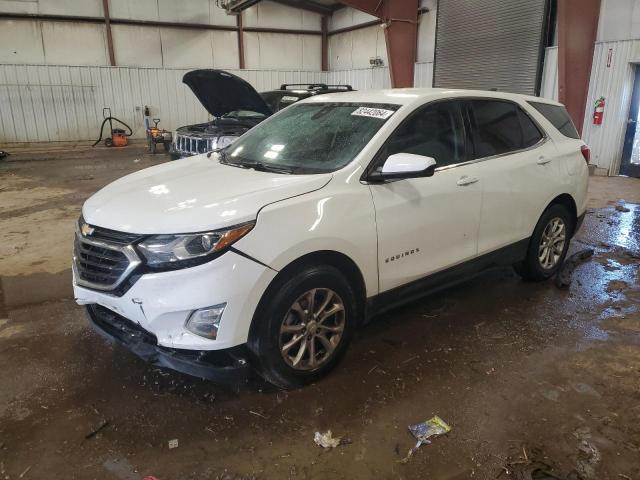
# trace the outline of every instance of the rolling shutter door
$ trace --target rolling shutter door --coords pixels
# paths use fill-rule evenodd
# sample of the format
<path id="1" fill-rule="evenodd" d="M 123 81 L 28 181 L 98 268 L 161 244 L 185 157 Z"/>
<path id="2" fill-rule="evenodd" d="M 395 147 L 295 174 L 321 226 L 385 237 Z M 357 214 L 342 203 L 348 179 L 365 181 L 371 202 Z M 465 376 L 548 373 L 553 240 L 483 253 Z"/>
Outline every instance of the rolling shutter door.
<path id="1" fill-rule="evenodd" d="M 536 90 L 541 51 L 541 44 L 545 22 L 546 0 L 438 0 L 434 83 L 435 87 L 482 89 L 488 90 L 494 88 L 500 91 L 534 95 Z"/>

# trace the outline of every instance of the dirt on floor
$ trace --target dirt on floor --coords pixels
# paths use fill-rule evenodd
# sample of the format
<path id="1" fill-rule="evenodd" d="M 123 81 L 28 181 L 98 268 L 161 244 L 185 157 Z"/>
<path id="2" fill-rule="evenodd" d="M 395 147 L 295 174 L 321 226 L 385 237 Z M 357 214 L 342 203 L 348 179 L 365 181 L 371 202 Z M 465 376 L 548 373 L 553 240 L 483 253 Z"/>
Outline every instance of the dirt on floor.
<path id="1" fill-rule="evenodd" d="M 418 478 L 445 479 L 640 479 L 640 204 L 640 179 L 593 178 L 591 208 L 570 252 L 592 247 L 595 255 L 576 268 L 569 289 L 558 289 L 553 282 L 524 283 L 509 269 L 500 269 L 377 318 L 359 332 L 343 362 L 328 378 L 305 388 L 284 393 L 256 379 L 233 389 L 146 365 L 124 349 L 107 344 L 89 328 L 82 309 L 69 298 L 69 263 L 74 223 L 84 198 L 119 176 L 165 160 L 164 156 L 147 156 L 139 146 L 118 150 L 80 148 L 70 152 L 19 152 L 0 164 L 0 278 L 3 294 L 0 309 L 0 479 L 141 479 L 151 474 L 161 480 L 241 479 Z M 420 449 L 405 463 L 400 462 L 416 443 L 406 427 L 439 414 L 453 429 Z M 314 433 L 330 430 L 345 441 L 338 448 L 326 450 L 314 444 Z"/>

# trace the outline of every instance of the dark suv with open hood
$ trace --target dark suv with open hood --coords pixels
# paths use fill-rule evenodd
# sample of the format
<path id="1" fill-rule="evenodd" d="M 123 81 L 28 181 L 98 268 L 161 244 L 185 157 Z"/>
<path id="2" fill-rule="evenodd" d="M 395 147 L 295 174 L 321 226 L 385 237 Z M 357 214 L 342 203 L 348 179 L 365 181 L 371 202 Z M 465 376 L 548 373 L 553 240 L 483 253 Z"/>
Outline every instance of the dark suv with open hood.
<path id="1" fill-rule="evenodd" d="M 202 69 L 188 72 L 183 76 L 183 81 L 193 92 L 214 120 L 206 123 L 185 126 L 177 128 L 171 150 L 171 158 L 176 159 L 198 154 L 224 147 L 230 144 L 238 137 L 274 113 L 302 99 L 319 94 L 354 90 L 349 85 L 305 84 L 281 84 L 280 89 L 259 93 L 246 81 L 237 76 L 222 70 Z"/>

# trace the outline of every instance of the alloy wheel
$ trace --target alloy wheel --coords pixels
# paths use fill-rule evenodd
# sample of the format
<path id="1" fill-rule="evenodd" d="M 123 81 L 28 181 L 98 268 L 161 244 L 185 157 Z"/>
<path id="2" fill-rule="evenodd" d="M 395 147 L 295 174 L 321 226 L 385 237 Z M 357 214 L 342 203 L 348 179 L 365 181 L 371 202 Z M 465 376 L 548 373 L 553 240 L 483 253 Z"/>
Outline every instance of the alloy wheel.
<path id="1" fill-rule="evenodd" d="M 560 217 L 556 217 L 549 221 L 542 234 L 539 246 L 538 254 L 539 262 L 543 269 L 549 270 L 556 266 L 562 255 L 566 241 L 566 228 L 565 223 Z"/>
<path id="2" fill-rule="evenodd" d="M 301 295 L 292 305 L 283 320 L 280 330 L 279 348 L 287 365 L 297 370 L 314 370 L 327 363 L 332 357 L 343 336 L 345 327 L 345 309 L 343 301 L 337 293 L 327 288 L 314 288 Z"/>

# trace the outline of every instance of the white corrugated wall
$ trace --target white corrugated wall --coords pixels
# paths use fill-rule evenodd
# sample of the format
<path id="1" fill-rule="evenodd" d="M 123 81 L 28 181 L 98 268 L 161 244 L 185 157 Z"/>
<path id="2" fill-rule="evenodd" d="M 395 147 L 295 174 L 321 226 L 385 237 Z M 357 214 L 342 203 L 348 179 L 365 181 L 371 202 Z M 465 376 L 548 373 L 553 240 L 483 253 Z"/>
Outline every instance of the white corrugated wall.
<path id="1" fill-rule="evenodd" d="M 542 97 L 558 101 L 558 46 L 554 47 L 549 47 L 546 49 L 543 68 L 543 72 L 540 95 Z"/>
<path id="2" fill-rule="evenodd" d="M 112 115 L 132 126 L 135 138 L 145 138 L 142 116 L 142 106 L 150 106 L 152 116 L 161 118 L 161 126 L 173 131 L 179 126 L 207 121 L 208 115 L 188 87 L 181 82 L 186 69 L 31 65 L 0 65 L 0 143 L 91 140 L 97 138 L 99 127 L 103 119 L 102 107 L 110 107 Z M 283 83 L 315 83 L 327 81 L 327 72 L 313 71 L 228 70 L 250 82 L 259 92 L 279 87 Z"/>
<path id="3" fill-rule="evenodd" d="M 433 62 L 420 62 L 415 64 L 414 77 L 414 86 L 416 87 L 429 88 L 433 86 Z"/>
<path id="4" fill-rule="evenodd" d="M 591 149 L 591 161 L 600 168 L 607 169 L 610 175 L 616 175 L 619 171 L 622 150 L 633 86 L 634 64 L 640 63 L 640 40 L 631 40 L 627 41 L 602 42 L 595 45 L 591 76 L 583 129 L 583 137 Z M 593 107 L 596 100 L 601 97 L 605 97 L 605 106 L 603 125 L 593 125 L 592 121 Z"/>
<path id="5" fill-rule="evenodd" d="M 357 90 L 375 89 L 390 88 L 389 67 L 378 67 L 376 68 L 368 68 L 344 70 L 338 70 L 327 72 L 327 83 L 332 84 L 348 84 Z"/>

